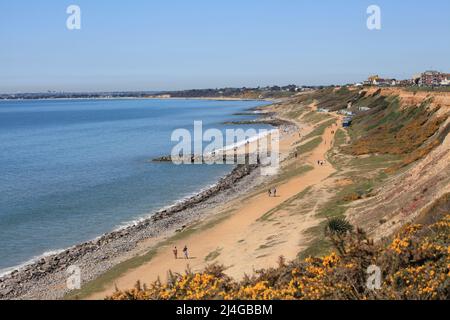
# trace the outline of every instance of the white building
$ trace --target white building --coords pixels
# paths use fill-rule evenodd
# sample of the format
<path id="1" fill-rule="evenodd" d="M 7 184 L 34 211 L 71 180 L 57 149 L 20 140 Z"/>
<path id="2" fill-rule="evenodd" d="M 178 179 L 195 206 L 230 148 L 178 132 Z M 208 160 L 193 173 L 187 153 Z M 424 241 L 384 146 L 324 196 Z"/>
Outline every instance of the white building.
<path id="1" fill-rule="evenodd" d="M 440 84 L 442 86 L 450 86 L 450 78 L 445 78 L 447 79 L 442 80 Z"/>

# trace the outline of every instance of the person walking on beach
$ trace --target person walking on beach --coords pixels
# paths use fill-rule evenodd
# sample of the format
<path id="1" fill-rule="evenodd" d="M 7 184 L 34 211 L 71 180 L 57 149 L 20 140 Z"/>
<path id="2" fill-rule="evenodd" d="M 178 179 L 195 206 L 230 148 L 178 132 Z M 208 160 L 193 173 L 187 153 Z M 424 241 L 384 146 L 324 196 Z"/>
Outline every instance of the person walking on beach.
<path id="1" fill-rule="evenodd" d="M 173 250 L 173 252 L 175 260 L 179 259 L 178 258 L 178 251 L 176 245 Z"/>
<path id="2" fill-rule="evenodd" d="M 272 189 L 269 189 L 268 192 L 268 196 L 271 197 L 272 195 Z"/>
<path id="3" fill-rule="evenodd" d="M 273 190 L 274 197 L 277 197 L 277 190 L 275 187 Z"/>
<path id="4" fill-rule="evenodd" d="M 185 259 L 189 259 L 188 250 L 187 246 L 185 245 L 184 249 L 183 247 L 183 251 L 185 258 Z"/>

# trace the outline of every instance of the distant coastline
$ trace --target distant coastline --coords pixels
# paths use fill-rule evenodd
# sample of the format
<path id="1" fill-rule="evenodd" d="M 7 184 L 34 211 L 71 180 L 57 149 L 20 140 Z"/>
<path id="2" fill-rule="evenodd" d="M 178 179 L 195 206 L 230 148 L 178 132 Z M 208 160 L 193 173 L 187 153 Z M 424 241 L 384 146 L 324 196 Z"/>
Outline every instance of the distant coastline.
<path id="1" fill-rule="evenodd" d="M 0 93 L 0 100 L 25 100 L 48 99 L 179 99 L 222 100 L 228 101 L 239 100 L 270 100 L 290 97 L 299 93 L 315 89 L 315 87 L 307 87 L 305 86 L 299 87 L 295 85 L 289 85 L 285 86 L 278 86 L 250 88 L 227 88 L 205 89 L 198 89 L 171 91 L 116 91 L 104 92 L 100 91 L 96 92 L 64 92 L 10 93 Z"/>
<path id="2" fill-rule="evenodd" d="M 5 101 L 9 102 L 14 101 L 59 101 L 82 100 L 137 100 L 196 100 L 219 101 L 264 101 L 273 102 L 277 100 L 273 98 L 249 98 L 227 97 L 90 97 L 68 98 L 54 98 L 35 98 L 25 99 L 21 98 L 5 99 L 0 99 L 0 102 Z"/>

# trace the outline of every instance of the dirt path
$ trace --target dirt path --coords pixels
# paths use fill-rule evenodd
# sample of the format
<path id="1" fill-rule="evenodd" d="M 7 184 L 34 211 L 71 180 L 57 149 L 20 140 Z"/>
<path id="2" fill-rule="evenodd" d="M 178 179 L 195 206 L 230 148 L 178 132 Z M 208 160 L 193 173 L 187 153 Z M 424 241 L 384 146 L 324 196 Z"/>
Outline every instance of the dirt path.
<path id="1" fill-rule="evenodd" d="M 171 246 L 161 247 L 151 261 L 135 269 L 127 271 L 124 275 L 118 278 L 104 290 L 89 297 L 89 299 L 101 299 L 114 292 L 116 286 L 120 289 L 128 289 L 133 287 L 138 279 L 143 283 L 149 283 L 158 279 L 165 280 L 169 270 L 182 273 L 189 267 L 193 271 L 200 270 L 213 261 L 228 267 L 227 274 L 239 278 L 255 269 L 276 265 L 277 258 L 282 255 L 288 259 L 296 258 L 301 246 L 300 230 L 305 230 L 311 226 L 311 219 L 302 220 L 297 217 L 296 225 L 288 219 L 279 224 L 278 229 L 269 223 L 259 220 L 263 215 L 309 187 L 319 185 L 336 170 L 328 163 L 323 166 L 317 165 L 317 160 L 323 160 L 327 151 L 331 148 L 334 135 L 331 131 L 336 131 L 336 127 L 328 127 L 323 136 L 323 142 L 305 158 L 297 160 L 303 164 L 307 163 L 315 168 L 302 175 L 294 177 L 277 187 L 277 197 L 269 197 L 266 191 L 245 200 L 228 218 L 205 230 L 200 230 L 184 239 L 180 243 L 176 243 L 180 256 L 182 256 L 182 249 L 186 244 L 190 250 L 191 259 L 174 259 Z M 280 153 L 292 151 L 292 145 L 298 138 L 298 132 L 280 142 Z"/>

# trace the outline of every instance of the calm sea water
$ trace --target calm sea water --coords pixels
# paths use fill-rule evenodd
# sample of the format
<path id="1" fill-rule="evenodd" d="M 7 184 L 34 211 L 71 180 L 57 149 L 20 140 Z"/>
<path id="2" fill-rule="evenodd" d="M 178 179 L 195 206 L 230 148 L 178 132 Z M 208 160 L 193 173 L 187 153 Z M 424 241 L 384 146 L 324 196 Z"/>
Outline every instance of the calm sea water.
<path id="1" fill-rule="evenodd" d="M 233 114 L 261 104 L 255 101 L 146 100 L 68 100 L 64 101 L 0 101 L 0 271 L 16 266 L 40 255 L 68 247 L 93 238 L 145 216 L 154 211 L 195 193 L 212 184 L 233 168 L 224 165 L 208 166 L 177 166 L 166 163 L 151 163 L 152 158 L 169 154 L 174 144 L 170 140 L 172 131 L 177 128 L 186 128 L 192 130 L 194 120 L 202 120 L 205 128 L 212 127 L 223 130 L 229 126 L 221 125 L 223 121 L 247 119 L 247 116 L 234 116 Z"/>

